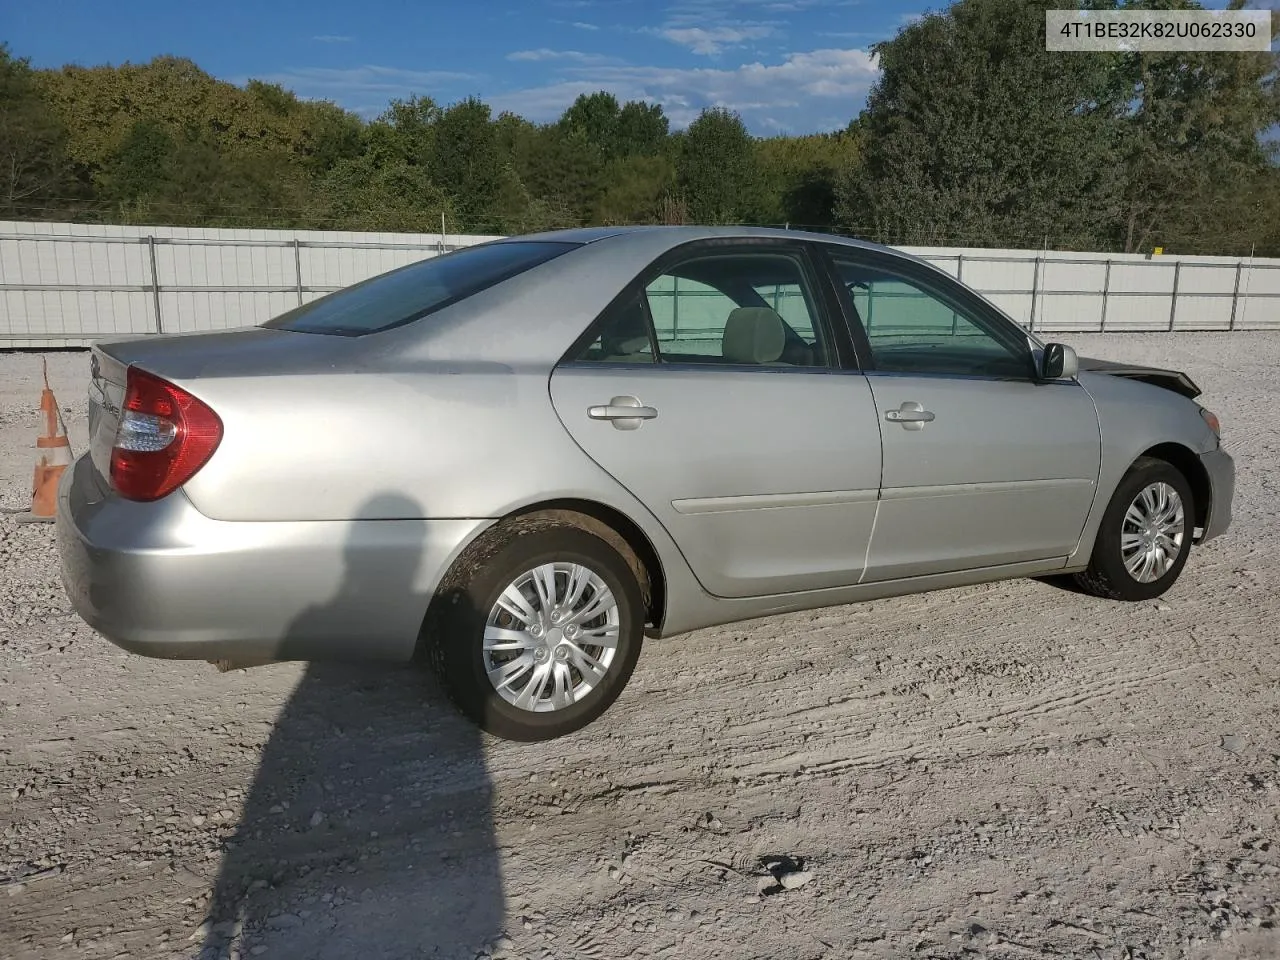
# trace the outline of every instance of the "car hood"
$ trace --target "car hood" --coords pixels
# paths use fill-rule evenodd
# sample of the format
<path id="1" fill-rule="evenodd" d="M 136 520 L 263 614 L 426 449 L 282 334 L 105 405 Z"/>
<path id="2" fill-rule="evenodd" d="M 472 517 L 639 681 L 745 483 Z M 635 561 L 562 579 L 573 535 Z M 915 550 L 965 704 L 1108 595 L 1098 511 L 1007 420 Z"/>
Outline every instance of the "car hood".
<path id="1" fill-rule="evenodd" d="M 1079 370 L 1122 377 L 1142 381 L 1177 393 L 1193 400 L 1203 392 L 1185 373 L 1175 370 L 1082 357 L 1078 361 Z"/>

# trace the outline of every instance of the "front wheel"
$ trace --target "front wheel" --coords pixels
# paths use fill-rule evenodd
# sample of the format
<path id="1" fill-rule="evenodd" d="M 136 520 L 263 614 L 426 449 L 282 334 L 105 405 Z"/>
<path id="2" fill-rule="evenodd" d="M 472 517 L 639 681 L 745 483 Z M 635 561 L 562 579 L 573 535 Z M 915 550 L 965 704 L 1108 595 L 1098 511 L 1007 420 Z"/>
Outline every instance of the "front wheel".
<path id="1" fill-rule="evenodd" d="M 1181 472 L 1165 461 L 1152 458 L 1139 458 L 1120 482 L 1101 522 L 1088 569 L 1076 576 L 1077 584 L 1088 593 L 1108 599 L 1134 601 L 1153 599 L 1167 591 L 1178 578 L 1188 558 L 1194 527 L 1194 503 L 1192 490 Z"/>
<path id="2" fill-rule="evenodd" d="M 644 596 L 633 570 L 614 547 L 587 531 L 566 524 L 517 520 L 492 532 L 476 553 L 460 562 L 437 600 L 438 613 L 427 625 L 435 662 L 448 694 L 463 714 L 492 735 L 515 741 L 544 741 L 580 730 L 603 714 L 621 693 L 633 671 L 641 650 L 644 622 Z"/>

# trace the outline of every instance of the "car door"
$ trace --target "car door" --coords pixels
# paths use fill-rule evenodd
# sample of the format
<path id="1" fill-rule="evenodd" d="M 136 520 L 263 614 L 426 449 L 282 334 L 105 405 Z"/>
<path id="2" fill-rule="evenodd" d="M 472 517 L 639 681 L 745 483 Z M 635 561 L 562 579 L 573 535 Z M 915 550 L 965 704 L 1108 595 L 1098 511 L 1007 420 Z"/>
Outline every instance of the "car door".
<path id="1" fill-rule="evenodd" d="M 854 584 L 862 575 L 875 514 L 881 466 L 879 428 L 868 382 L 860 372 L 843 368 L 852 350 L 836 345 L 830 313 L 835 300 L 803 243 L 710 241 L 685 245 L 650 267 L 607 309 L 551 376 L 551 396 L 561 420 L 583 450 L 648 507 L 674 538 L 704 588 L 715 596 L 739 598 Z"/>
<path id="2" fill-rule="evenodd" d="M 1075 380 L 1039 381 L 1027 334 L 967 288 L 928 266 L 903 257 L 852 247 L 826 247 L 881 421 L 883 466 L 879 508 L 863 580 L 869 582 L 1067 556 L 1076 546 L 1095 494 L 1100 458 L 1100 428 L 1092 399 Z"/>

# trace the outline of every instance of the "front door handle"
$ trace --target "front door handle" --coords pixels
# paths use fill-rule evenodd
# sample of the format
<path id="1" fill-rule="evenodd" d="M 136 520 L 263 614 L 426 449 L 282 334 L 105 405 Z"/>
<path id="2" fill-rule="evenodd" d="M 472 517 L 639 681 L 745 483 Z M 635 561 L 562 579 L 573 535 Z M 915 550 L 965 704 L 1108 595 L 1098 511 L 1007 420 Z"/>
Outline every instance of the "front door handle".
<path id="1" fill-rule="evenodd" d="M 621 430 L 634 430 L 639 428 L 644 421 L 656 418 L 658 413 L 655 408 L 643 405 L 639 399 L 633 396 L 614 396 L 607 405 L 596 405 L 588 408 L 588 417 L 594 420 L 610 420 L 615 428 Z"/>
<path id="2" fill-rule="evenodd" d="M 889 410 L 885 412 L 886 420 L 899 423 L 904 429 L 918 431 L 923 429 L 926 423 L 931 422 L 935 419 L 935 414 L 924 409 L 920 403 L 913 401 L 904 401 L 897 410 Z"/>

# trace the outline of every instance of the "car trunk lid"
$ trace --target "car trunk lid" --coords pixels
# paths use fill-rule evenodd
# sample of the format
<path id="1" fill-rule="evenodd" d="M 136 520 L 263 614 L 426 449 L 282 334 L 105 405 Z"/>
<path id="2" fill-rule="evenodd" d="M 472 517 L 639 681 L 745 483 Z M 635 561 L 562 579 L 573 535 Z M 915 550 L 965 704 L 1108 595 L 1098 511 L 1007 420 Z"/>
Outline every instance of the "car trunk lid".
<path id="1" fill-rule="evenodd" d="M 95 345 L 91 348 L 90 363 L 91 378 L 89 387 L 88 404 L 89 452 L 94 466 L 103 477 L 109 477 L 111 453 L 120 419 L 127 373 L 127 364 L 112 355 L 101 346 Z"/>
<path id="2" fill-rule="evenodd" d="M 206 333 L 148 336 L 93 344 L 90 354 L 89 419 L 89 446 L 92 463 L 105 479 L 110 477 L 111 458 L 121 417 L 129 367 L 135 365 L 199 395 L 201 379 L 229 376 L 263 376 L 317 368 L 330 369 L 349 343 L 345 338 L 317 336 L 256 327 Z"/>

